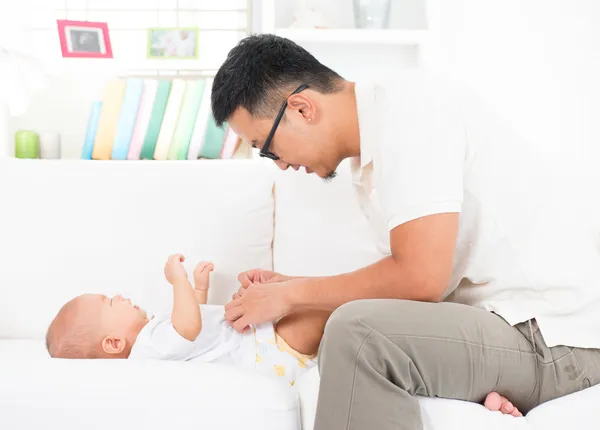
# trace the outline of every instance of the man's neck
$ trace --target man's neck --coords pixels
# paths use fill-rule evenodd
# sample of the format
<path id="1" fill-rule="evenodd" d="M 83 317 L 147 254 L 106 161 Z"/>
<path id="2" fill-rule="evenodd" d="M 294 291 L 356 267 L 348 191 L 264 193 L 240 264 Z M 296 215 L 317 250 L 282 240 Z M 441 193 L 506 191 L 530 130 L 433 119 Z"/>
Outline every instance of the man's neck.
<path id="1" fill-rule="evenodd" d="M 344 81 L 344 87 L 342 91 L 338 93 L 332 101 L 332 107 L 338 114 L 333 117 L 336 121 L 332 125 L 332 135 L 338 146 L 338 153 L 341 159 L 358 156 L 360 155 L 360 134 L 358 120 L 358 116 L 354 82 Z"/>

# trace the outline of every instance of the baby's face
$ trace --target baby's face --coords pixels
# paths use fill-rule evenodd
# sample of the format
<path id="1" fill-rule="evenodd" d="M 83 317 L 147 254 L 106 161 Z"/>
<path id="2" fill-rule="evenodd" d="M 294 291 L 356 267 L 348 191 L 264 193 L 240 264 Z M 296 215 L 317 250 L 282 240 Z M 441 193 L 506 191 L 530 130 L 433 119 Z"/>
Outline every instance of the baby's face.
<path id="1" fill-rule="evenodd" d="M 137 336 L 137 334 L 148 322 L 147 313 L 137 306 L 132 304 L 130 300 L 118 295 L 110 298 L 103 295 L 90 294 L 81 297 L 83 307 L 82 311 L 91 317 L 96 317 L 100 319 L 100 326 L 104 335 L 109 334 L 116 334 L 124 336 L 128 338 Z"/>

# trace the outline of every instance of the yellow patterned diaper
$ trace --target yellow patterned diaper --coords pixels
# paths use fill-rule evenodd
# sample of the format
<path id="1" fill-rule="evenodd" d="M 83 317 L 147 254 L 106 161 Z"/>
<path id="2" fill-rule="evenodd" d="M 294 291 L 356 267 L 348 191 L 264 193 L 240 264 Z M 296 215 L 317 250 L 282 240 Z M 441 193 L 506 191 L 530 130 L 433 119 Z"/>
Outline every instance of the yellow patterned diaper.
<path id="1" fill-rule="evenodd" d="M 293 385 L 300 376 L 313 367 L 317 365 L 316 355 L 311 356 L 299 353 L 289 346 L 286 341 L 277 334 L 274 329 L 272 324 L 263 324 L 256 327 L 254 331 L 256 342 L 256 369 L 260 372 L 269 376 L 272 376 Z"/>

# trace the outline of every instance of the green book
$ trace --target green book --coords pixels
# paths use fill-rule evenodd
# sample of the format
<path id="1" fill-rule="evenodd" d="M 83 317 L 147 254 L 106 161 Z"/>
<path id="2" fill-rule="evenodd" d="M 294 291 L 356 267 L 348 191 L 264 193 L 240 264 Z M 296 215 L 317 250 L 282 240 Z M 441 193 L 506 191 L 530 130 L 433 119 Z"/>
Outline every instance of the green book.
<path id="1" fill-rule="evenodd" d="M 183 160 L 187 159 L 187 155 L 194 128 L 195 123 L 201 103 L 206 81 L 202 79 L 188 82 L 182 105 L 174 134 L 170 144 L 167 159 L 172 160 Z"/>
<path id="2" fill-rule="evenodd" d="M 161 128 L 171 89 L 172 81 L 168 80 L 160 80 L 158 86 L 146 135 L 143 144 L 140 159 L 153 159 L 155 148 Z"/>
<path id="3" fill-rule="evenodd" d="M 200 157 L 204 158 L 219 159 L 224 142 L 227 125 L 225 123 L 222 127 L 218 127 L 211 112 L 208 122 L 205 135 L 204 143 L 200 151 Z"/>

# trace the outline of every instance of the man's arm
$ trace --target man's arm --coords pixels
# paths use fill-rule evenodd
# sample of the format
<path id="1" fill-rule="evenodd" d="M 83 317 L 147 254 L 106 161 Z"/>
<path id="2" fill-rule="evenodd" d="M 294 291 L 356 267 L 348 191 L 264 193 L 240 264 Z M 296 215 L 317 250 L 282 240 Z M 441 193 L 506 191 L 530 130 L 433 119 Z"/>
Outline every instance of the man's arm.
<path id="1" fill-rule="evenodd" d="M 452 271 L 455 247 L 457 238 L 459 214 L 455 213 L 430 215 L 395 227 L 390 233 L 391 255 L 371 265 L 351 273 L 335 276 L 311 279 L 307 282 L 299 283 L 290 289 L 288 298 L 294 311 L 304 309 L 317 309 L 331 311 L 345 303 L 359 299 L 378 298 L 390 298 L 423 301 L 440 301 L 442 296 L 448 285 Z"/>

